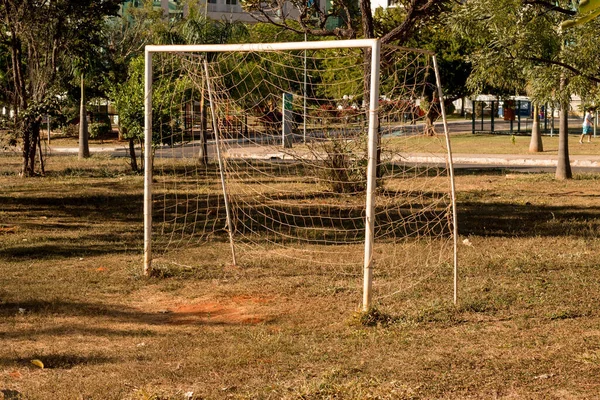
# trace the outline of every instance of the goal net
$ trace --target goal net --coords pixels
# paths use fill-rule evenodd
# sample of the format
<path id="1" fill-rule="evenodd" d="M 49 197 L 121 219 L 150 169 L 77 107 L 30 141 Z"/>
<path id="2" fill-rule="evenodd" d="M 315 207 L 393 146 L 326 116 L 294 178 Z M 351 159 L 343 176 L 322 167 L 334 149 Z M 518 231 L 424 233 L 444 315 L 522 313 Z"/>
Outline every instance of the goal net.
<path id="1" fill-rule="evenodd" d="M 448 295 L 452 295 L 451 273 L 456 266 L 456 247 L 449 145 L 432 54 L 424 51 L 379 45 L 375 40 L 212 46 L 151 46 L 147 48 L 147 109 L 153 109 L 146 117 L 146 147 L 154 150 L 147 153 L 146 184 L 146 270 L 166 272 L 180 269 L 204 276 L 220 276 L 222 269 L 233 264 L 242 269 L 265 268 L 276 274 L 318 275 L 335 287 L 363 286 L 363 307 L 371 306 L 371 290 L 376 304 L 386 304 L 434 277 L 449 276 Z"/>

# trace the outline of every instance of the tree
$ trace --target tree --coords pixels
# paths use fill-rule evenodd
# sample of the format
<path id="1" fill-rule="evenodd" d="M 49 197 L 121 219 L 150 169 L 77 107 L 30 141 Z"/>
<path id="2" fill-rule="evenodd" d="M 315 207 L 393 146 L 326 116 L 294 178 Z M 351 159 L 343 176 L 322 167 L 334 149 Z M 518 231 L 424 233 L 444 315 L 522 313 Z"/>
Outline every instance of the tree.
<path id="1" fill-rule="evenodd" d="M 572 10 L 570 1 L 551 2 L 532 0 L 472 0 L 463 4 L 453 16 L 452 26 L 465 37 L 476 38 L 476 49 L 470 57 L 473 64 L 473 73 L 469 79 L 469 86 L 494 88 L 503 94 L 528 94 L 536 105 L 550 103 L 560 108 L 559 138 L 559 157 L 556 179 L 569 179 L 572 175 L 569 163 L 568 144 L 568 114 L 571 94 L 579 94 L 586 102 L 593 102 L 597 97 L 597 86 L 600 76 L 600 55 L 595 51 L 591 51 L 600 38 L 600 24 L 595 20 L 585 26 L 564 30 L 559 29 L 561 22 L 577 13 Z"/>
<path id="2" fill-rule="evenodd" d="M 151 1 L 145 1 L 141 7 L 128 7 L 121 16 L 106 19 L 103 29 L 103 45 L 105 49 L 109 66 L 104 83 L 107 87 L 107 96 L 114 104 L 119 116 L 119 139 L 126 139 L 129 143 L 129 150 L 131 169 L 135 172 L 139 171 L 135 149 L 135 143 L 143 137 L 143 58 L 144 46 L 151 43 L 162 34 L 158 33 L 170 30 L 167 22 L 163 20 L 162 10 L 155 10 Z"/>
<path id="3" fill-rule="evenodd" d="M 372 38 L 376 37 L 372 8 L 370 0 L 359 0 L 358 4 L 352 0 L 334 0 L 322 3 L 309 0 L 288 2 L 283 0 L 277 0 L 269 3 L 258 0 L 241 0 L 242 7 L 253 15 L 256 20 L 267 23 L 301 34 L 307 34 L 313 36 L 325 36 L 349 39 L 361 36 L 365 38 Z M 380 36 L 382 43 L 389 43 L 396 42 L 400 44 L 406 43 L 412 36 L 430 21 L 437 18 L 445 5 L 451 3 L 447 0 L 405 0 L 398 2 L 398 7 L 404 10 L 404 18 L 402 22 Z"/>
<path id="4" fill-rule="evenodd" d="M 252 15 L 257 21 L 265 22 L 296 33 L 318 37 L 336 37 L 342 39 L 351 39 L 360 36 L 367 38 L 379 37 L 382 44 L 394 44 L 404 45 L 422 28 L 429 22 L 438 18 L 442 10 L 451 1 L 447 0 L 402 0 L 397 3 L 398 7 L 404 11 L 403 21 L 386 32 L 376 32 L 381 36 L 376 36 L 374 19 L 370 0 L 359 0 L 357 8 L 356 0 L 334 0 L 321 2 L 312 0 L 303 0 L 295 1 L 277 0 L 270 2 L 265 2 L 261 0 L 241 0 L 242 7 Z M 363 85 L 367 100 L 369 98 L 370 72 L 368 61 L 371 57 L 370 50 L 365 48 L 364 55 L 365 65 Z"/>
<path id="5" fill-rule="evenodd" d="M 2 42 L 10 51 L 11 65 L 7 72 L 12 78 L 12 92 L 8 94 L 11 98 L 15 111 L 16 130 L 21 140 L 23 155 L 22 176 L 31 176 L 35 174 L 36 145 L 39 146 L 41 116 L 53 107 L 62 91 L 59 85 L 59 76 L 69 70 L 68 65 L 69 61 L 65 56 L 69 50 L 76 50 L 83 47 L 88 43 L 96 42 L 105 16 L 117 14 L 119 1 L 115 0 L 81 0 L 76 2 L 67 0 L 0 0 L 0 21 L 2 32 Z"/>
<path id="6" fill-rule="evenodd" d="M 150 1 L 140 8 L 130 8 L 122 18 L 107 21 L 106 36 L 110 55 L 113 65 L 108 81 L 110 99 L 114 102 L 119 115 L 122 134 L 129 142 L 132 169 L 137 171 L 137 164 L 135 160 L 134 143 L 143 139 L 144 117 L 144 69 L 143 48 L 146 43 L 161 44 L 226 43 L 230 41 L 242 41 L 247 38 L 247 32 L 243 24 L 207 20 L 198 9 L 190 6 L 188 18 L 174 22 L 164 20 L 161 11 L 154 10 Z M 176 78 L 177 64 L 163 64 L 157 59 L 155 66 L 155 71 L 161 70 L 161 78 L 154 83 L 153 132 L 159 132 L 161 128 L 181 131 L 179 126 L 168 123 L 170 114 L 174 115 L 183 111 L 179 108 L 184 102 L 184 98 L 189 101 L 199 100 L 202 104 L 204 99 L 190 99 L 185 97 L 189 91 L 190 82 L 182 78 Z M 203 150 L 202 160 L 206 161 L 207 151 L 206 129 L 202 129 Z M 182 135 L 173 134 L 170 139 L 174 142 L 182 139 Z M 158 144 L 158 137 L 153 138 L 153 143 Z M 169 102 L 160 100 L 169 97 Z M 169 75 L 174 78 L 169 83 Z M 202 126 L 206 125 L 204 116 Z"/>
<path id="7" fill-rule="evenodd" d="M 115 106 L 119 114 L 119 123 L 124 132 L 122 136 L 128 140 L 130 149 L 131 165 L 133 171 L 138 171 L 138 167 L 134 150 L 135 142 L 143 139 L 144 109 L 143 95 L 144 91 L 144 62 L 143 57 L 139 56 L 130 63 L 128 77 L 125 81 L 117 85 L 114 85 L 109 95 Z"/>
<path id="8" fill-rule="evenodd" d="M 471 72 L 471 65 L 467 58 L 473 47 L 469 38 L 463 38 L 453 32 L 450 26 L 445 22 L 451 13 L 453 8 L 448 6 L 436 20 L 422 26 L 418 33 L 405 42 L 405 46 L 422 49 L 429 50 L 435 54 L 439 66 L 440 76 L 444 91 L 444 107 L 448 107 L 456 100 L 466 96 L 469 92 L 466 82 Z M 405 19 L 405 11 L 401 8 L 390 8 L 384 9 L 380 8 L 375 11 L 374 19 L 376 36 L 383 36 L 402 24 Z M 427 77 L 430 84 L 427 91 L 423 94 L 426 101 L 430 103 L 438 101 L 437 97 L 435 75 L 431 74 Z M 434 120 L 440 116 L 441 111 L 439 107 L 429 107 L 425 122 L 432 127 Z M 429 131 L 433 133 L 433 128 Z"/>

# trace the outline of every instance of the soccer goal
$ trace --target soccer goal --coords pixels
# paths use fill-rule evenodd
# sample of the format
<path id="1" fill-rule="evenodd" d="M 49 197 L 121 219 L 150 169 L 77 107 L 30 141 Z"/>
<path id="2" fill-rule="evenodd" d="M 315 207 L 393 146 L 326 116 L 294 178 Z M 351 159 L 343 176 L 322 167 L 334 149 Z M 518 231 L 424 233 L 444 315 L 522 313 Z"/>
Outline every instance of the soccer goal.
<path id="1" fill-rule="evenodd" d="M 212 265 L 234 264 L 242 269 L 268 265 L 281 270 L 293 266 L 295 271 L 317 269 L 325 274 L 356 278 L 356 285 L 363 285 L 362 308 L 368 310 L 376 297 L 378 304 L 405 292 L 432 276 L 453 275 L 453 283 L 448 285 L 456 303 L 457 289 L 457 237 L 452 158 L 435 56 L 426 51 L 381 45 L 378 40 L 360 40 L 224 45 L 171 45 L 146 47 L 145 108 L 144 273 L 171 265 L 193 270 Z"/>

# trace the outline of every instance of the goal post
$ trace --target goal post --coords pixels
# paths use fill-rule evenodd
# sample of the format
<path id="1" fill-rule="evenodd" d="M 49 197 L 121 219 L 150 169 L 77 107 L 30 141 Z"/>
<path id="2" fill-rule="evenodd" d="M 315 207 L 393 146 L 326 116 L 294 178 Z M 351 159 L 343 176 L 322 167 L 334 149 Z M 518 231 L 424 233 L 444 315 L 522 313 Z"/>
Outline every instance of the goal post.
<path id="1" fill-rule="evenodd" d="M 371 308 L 372 298 L 373 252 L 373 245 L 375 213 L 375 205 L 374 201 L 376 182 L 378 135 L 377 129 L 378 125 L 379 82 L 380 41 L 375 41 L 371 49 L 371 72 L 368 131 L 368 155 L 367 174 L 366 205 L 365 250 L 363 270 L 364 274 L 363 285 L 363 301 L 362 305 L 363 311 L 367 311 Z"/>
<path id="2" fill-rule="evenodd" d="M 221 193 L 199 200 L 204 187 L 196 182 L 193 196 L 182 196 L 179 189 L 161 189 L 167 198 L 161 211 L 169 228 L 170 242 L 182 239 L 187 234 L 211 237 L 210 226 L 227 231 L 235 264 L 236 229 L 245 239 L 245 248 L 260 242 L 292 259 L 299 259 L 298 253 L 318 263 L 323 254 L 335 253 L 323 247 L 337 244 L 351 248 L 362 240 L 363 311 L 368 311 L 373 305 L 372 295 L 375 243 L 379 238 L 421 251 L 425 242 L 438 241 L 446 248 L 446 237 L 453 237 L 454 301 L 457 292 L 456 221 L 452 164 L 448 132 L 444 129 L 445 154 L 434 153 L 441 170 L 449 171 L 452 190 L 448 197 L 432 189 L 405 183 L 403 179 L 412 176 L 420 185 L 432 172 L 398 150 L 410 138 L 409 150 L 414 152 L 422 134 L 420 130 L 435 101 L 421 103 L 424 110 L 416 103 L 428 96 L 444 104 L 436 66 L 406 57 L 412 49 L 387 50 L 382 60 L 382 46 L 378 39 L 219 45 L 152 45 L 145 48 L 144 121 L 144 275 L 153 269 L 153 184 L 156 152 L 178 151 L 177 155 L 165 156 L 180 160 L 186 167 L 195 163 L 181 143 L 194 143 L 196 125 L 193 114 L 197 103 L 209 103 L 213 151 L 221 181 Z M 289 188 L 293 179 L 283 173 L 294 169 L 301 170 L 301 188 L 313 181 L 318 188 L 310 191 L 317 204 L 313 207 L 305 198 L 294 202 L 296 188 Z M 229 70 L 210 72 L 208 60 L 218 59 L 221 54 L 252 54 L 246 64 L 238 58 L 221 62 L 246 74 L 242 78 Z M 170 94 L 163 88 L 152 88 L 158 75 L 171 76 L 175 68 L 186 71 L 170 86 L 178 88 L 180 94 Z M 264 100 L 278 92 L 279 100 L 287 91 L 296 91 L 292 98 L 303 104 L 301 113 L 284 110 L 286 103 Z M 421 264 L 443 264 L 442 250 L 434 250 L 425 255 L 415 254 Z M 153 55 L 171 55 L 175 57 L 168 68 L 153 63 Z M 434 69 L 438 93 L 432 96 L 427 81 L 428 69 Z M 385 164 L 388 183 L 378 189 L 378 168 Z M 229 196 L 225 186 L 228 179 L 246 190 Z M 299 140 L 288 143 L 284 130 L 301 123 L 295 129 Z M 255 61 L 263 54 L 288 54 L 292 56 Z M 370 82 L 361 82 L 363 73 L 361 65 L 369 65 Z M 390 140 L 389 153 L 383 154 L 381 140 L 384 135 Z M 377 205 L 376 192 L 383 191 L 387 197 L 381 206 Z M 322 201 L 322 191 L 341 194 Z M 198 102 L 194 93 L 206 90 L 208 95 Z M 189 211 L 191 207 L 205 201 L 203 211 Z M 298 234 L 298 246 L 288 252 L 286 245 L 295 241 Z M 437 134 L 425 146 L 440 145 Z M 381 64 L 386 65 L 385 82 L 381 81 Z M 370 60 L 361 61 L 362 51 L 370 52 Z M 222 221 L 221 205 L 226 212 L 226 223 Z M 351 61 L 328 61 L 329 56 Z M 210 171 L 196 175 L 207 180 Z M 311 63 L 307 63 L 307 52 L 313 52 Z M 169 172 L 163 180 L 176 181 Z M 268 91 L 254 88 L 270 84 Z M 363 201 L 362 211 L 357 204 L 361 197 Z M 360 52 L 346 54 L 351 48 Z M 153 108 L 159 120 L 153 120 Z M 157 143 L 157 130 L 162 133 Z M 158 97 L 164 98 L 157 107 Z M 272 143 L 281 140 L 281 146 Z"/>

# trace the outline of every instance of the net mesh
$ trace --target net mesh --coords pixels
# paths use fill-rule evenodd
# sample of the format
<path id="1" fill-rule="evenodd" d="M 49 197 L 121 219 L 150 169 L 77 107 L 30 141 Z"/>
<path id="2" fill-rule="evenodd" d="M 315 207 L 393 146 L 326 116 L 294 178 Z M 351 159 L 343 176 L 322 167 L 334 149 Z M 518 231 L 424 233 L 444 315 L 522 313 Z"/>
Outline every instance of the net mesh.
<path id="1" fill-rule="evenodd" d="M 320 268 L 325 274 L 355 277 L 360 286 L 364 254 L 367 176 L 368 78 L 371 58 L 361 49 L 154 54 L 153 139 L 156 144 L 154 159 L 153 235 L 154 265 L 175 264 L 197 269 L 201 264 L 225 265 L 231 262 L 225 200 L 230 202 L 233 243 L 239 267 L 269 264 L 279 269 Z M 374 293 L 380 302 L 398 295 L 435 274 L 451 274 L 452 244 L 452 216 L 445 136 L 441 127 L 427 122 L 440 116 L 431 57 L 427 53 L 391 47 L 382 47 L 380 69 L 379 138 L 375 216 L 374 257 L 375 262 Z M 225 197 L 217 157 L 217 134 L 223 162 Z M 394 279 L 377 279 L 389 275 Z"/>

